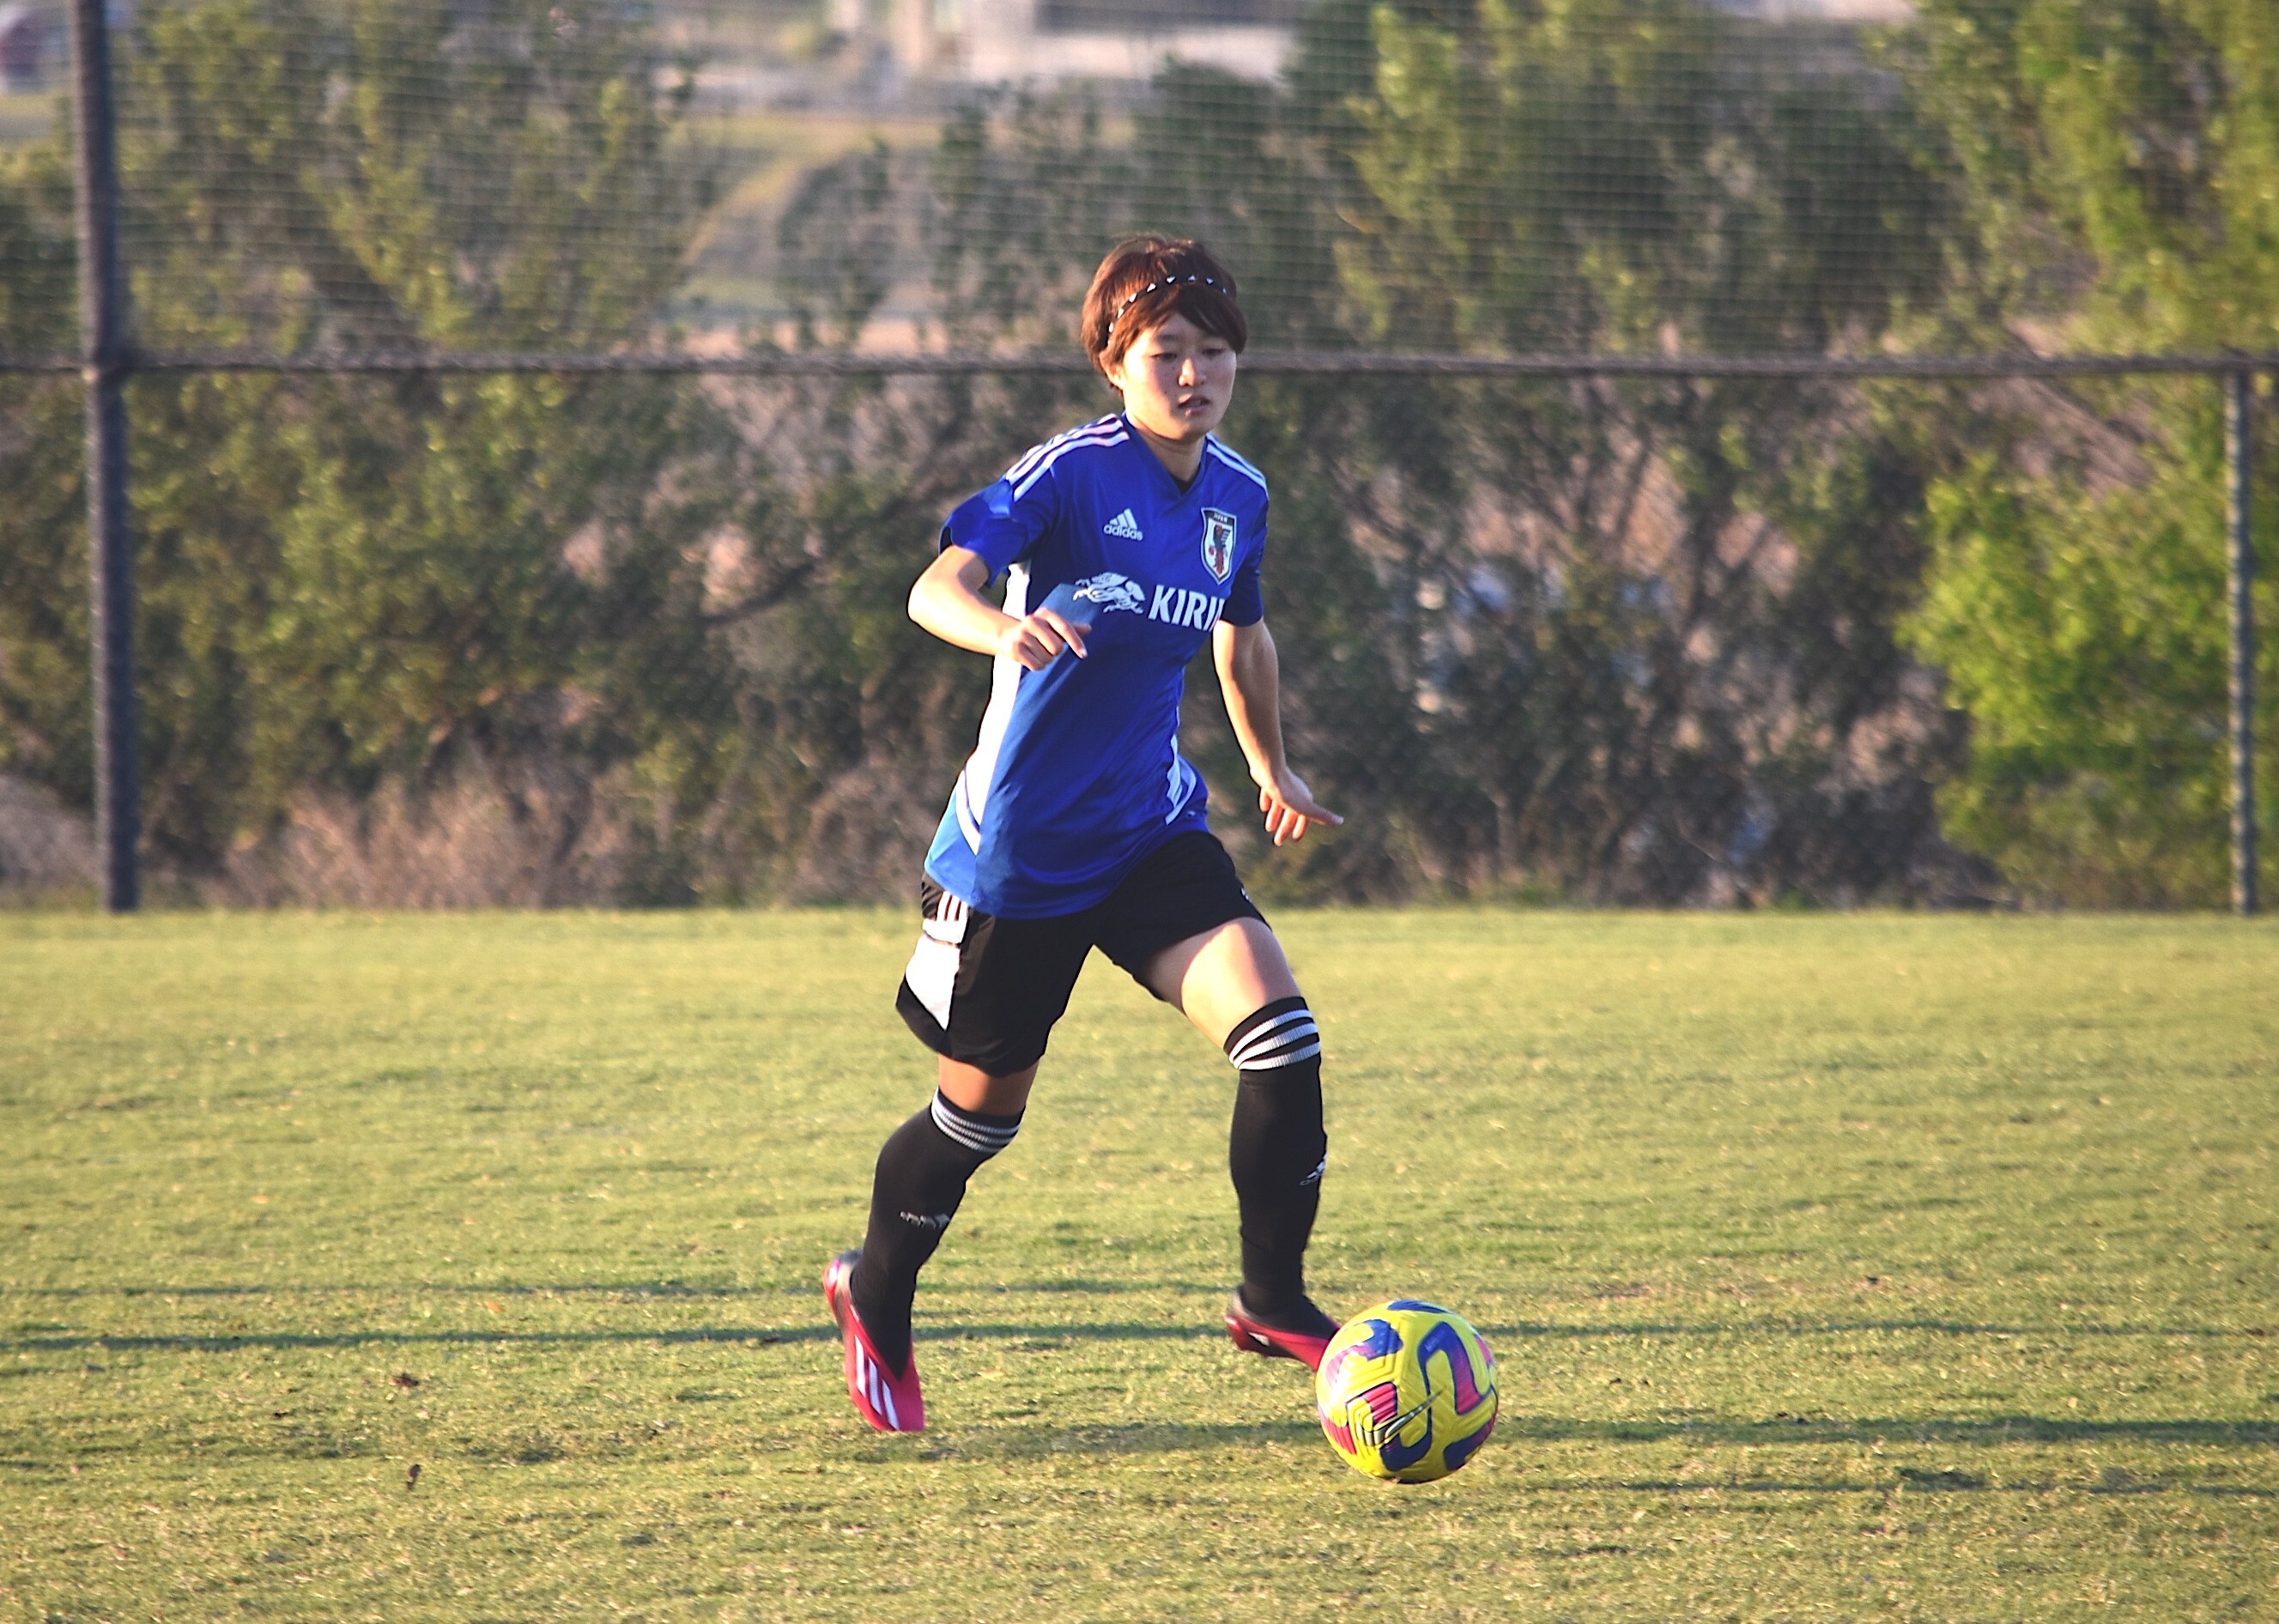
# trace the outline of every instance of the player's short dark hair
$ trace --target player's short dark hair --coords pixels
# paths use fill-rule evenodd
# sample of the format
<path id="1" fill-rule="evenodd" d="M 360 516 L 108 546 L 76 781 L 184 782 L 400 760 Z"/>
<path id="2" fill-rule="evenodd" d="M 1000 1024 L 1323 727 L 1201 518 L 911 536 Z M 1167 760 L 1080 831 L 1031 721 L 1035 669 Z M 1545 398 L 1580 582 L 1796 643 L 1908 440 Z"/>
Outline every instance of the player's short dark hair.
<path id="1" fill-rule="evenodd" d="M 1161 325 L 1174 314 L 1183 315 L 1205 332 L 1224 340 L 1238 354 L 1247 347 L 1248 331 L 1234 279 L 1200 241 L 1150 234 L 1131 238 L 1110 250 L 1095 272 L 1083 304 L 1078 333 L 1085 350 L 1103 375 L 1120 360 L 1137 335 Z"/>

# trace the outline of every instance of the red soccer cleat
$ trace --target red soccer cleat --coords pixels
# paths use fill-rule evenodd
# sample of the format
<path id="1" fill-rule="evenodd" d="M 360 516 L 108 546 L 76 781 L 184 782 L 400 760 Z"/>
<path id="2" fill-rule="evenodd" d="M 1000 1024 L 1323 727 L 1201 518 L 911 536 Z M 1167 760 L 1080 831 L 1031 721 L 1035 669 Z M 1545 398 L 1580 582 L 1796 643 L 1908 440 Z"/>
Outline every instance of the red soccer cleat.
<path id="1" fill-rule="evenodd" d="M 1318 1371 L 1329 1343 L 1340 1329 L 1339 1323 L 1306 1298 L 1303 1309 L 1283 1323 L 1271 1323 L 1248 1311 L 1239 1288 L 1231 1296 L 1225 1319 L 1231 1338 L 1236 1347 L 1267 1357 L 1293 1359 Z"/>
<path id="2" fill-rule="evenodd" d="M 859 1413 L 877 1430 L 888 1433 L 915 1433 L 925 1429 L 925 1407 L 913 1349 L 906 1368 L 898 1375 L 893 1373 L 875 1349 L 851 1300 L 847 1283 L 861 1252 L 853 1249 L 837 1255 L 826 1268 L 824 1283 L 826 1302 L 841 1335 L 845 1352 L 845 1373 L 849 1393 Z"/>

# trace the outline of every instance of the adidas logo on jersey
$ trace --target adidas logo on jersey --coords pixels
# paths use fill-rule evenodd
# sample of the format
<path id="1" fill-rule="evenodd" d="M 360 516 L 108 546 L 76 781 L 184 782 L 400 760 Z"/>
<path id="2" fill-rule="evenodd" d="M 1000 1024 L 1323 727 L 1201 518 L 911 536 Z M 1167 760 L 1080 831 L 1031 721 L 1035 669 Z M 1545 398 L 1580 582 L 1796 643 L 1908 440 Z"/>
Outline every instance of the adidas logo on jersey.
<path id="1" fill-rule="evenodd" d="M 1144 540 L 1144 536 L 1131 509 L 1127 508 L 1102 526 L 1103 533 L 1120 539 L 1133 541 Z"/>

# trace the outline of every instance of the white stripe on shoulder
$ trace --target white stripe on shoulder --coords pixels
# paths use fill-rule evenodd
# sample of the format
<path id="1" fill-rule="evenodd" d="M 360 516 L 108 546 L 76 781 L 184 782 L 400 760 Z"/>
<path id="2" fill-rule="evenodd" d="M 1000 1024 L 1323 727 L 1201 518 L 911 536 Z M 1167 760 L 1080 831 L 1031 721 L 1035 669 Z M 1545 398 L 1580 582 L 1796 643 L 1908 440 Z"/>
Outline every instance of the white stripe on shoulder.
<path id="1" fill-rule="evenodd" d="M 1031 469 L 1038 460 L 1049 452 L 1070 433 L 1082 433 L 1080 428 L 1056 434 L 1032 447 L 1020 456 L 1006 471 L 1003 478 L 1009 480 L 1017 479 Z"/>
<path id="2" fill-rule="evenodd" d="M 1128 437 L 1119 423 L 1070 432 L 1039 448 L 1006 476 L 1007 480 L 1023 487 L 1033 480 L 1035 475 L 1067 451 L 1080 446 L 1119 443 Z"/>
<path id="3" fill-rule="evenodd" d="M 1003 476 L 1007 480 L 1017 481 L 1032 468 L 1038 460 L 1074 438 L 1103 431 L 1112 426 L 1120 427 L 1120 417 L 1111 415 L 1056 434 L 1025 453 Z"/>
<path id="4" fill-rule="evenodd" d="M 1267 479 L 1260 470 L 1212 436 L 1205 440 L 1206 449 L 1220 461 L 1256 483 L 1263 490 L 1267 488 Z"/>
<path id="5" fill-rule="evenodd" d="M 1071 452 L 1090 448 L 1105 448 L 1124 443 L 1130 438 L 1119 425 L 1115 430 L 1081 438 L 1066 438 L 1056 443 L 1025 476 L 1014 482 L 1014 496 L 1017 500 L 1025 496 L 1029 490 L 1051 470 L 1055 463 Z"/>

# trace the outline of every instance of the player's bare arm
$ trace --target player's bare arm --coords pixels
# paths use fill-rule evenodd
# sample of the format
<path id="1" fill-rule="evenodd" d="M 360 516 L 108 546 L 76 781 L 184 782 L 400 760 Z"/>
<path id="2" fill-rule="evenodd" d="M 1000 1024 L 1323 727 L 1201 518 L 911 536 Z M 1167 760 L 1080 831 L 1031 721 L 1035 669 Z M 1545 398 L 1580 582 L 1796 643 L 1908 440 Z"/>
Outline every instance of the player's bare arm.
<path id="1" fill-rule="evenodd" d="M 1072 620 L 1048 608 L 1016 618 L 982 596 L 991 573 L 986 562 L 967 548 L 953 546 L 944 548 L 914 584 L 908 601 L 911 620 L 942 640 L 966 650 L 1012 659 L 1029 670 L 1041 670 L 1065 650 L 1081 658 L 1088 654 L 1083 639 L 1091 630 L 1090 623 Z"/>
<path id="2" fill-rule="evenodd" d="M 1316 802 L 1307 783 L 1287 763 L 1280 723 L 1278 654 L 1266 622 L 1262 619 L 1244 626 L 1223 621 L 1214 629 L 1213 655 L 1231 724 L 1259 791 L 1259 803 L 1267 831 L 1277 846 L 1302 839 L 1316 823 L 1335 827 L 1344 818 Z"/>

